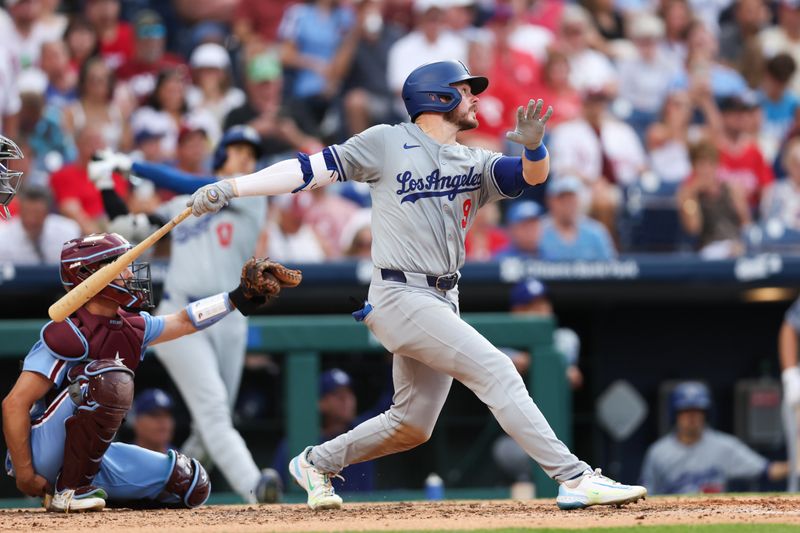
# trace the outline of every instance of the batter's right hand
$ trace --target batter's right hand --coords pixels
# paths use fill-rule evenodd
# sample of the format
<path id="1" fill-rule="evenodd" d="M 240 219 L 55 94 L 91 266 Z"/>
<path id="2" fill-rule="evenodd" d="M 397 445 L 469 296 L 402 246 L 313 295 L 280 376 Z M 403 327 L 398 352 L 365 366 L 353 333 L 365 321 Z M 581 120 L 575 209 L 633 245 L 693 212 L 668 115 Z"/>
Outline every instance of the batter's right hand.
<path id="1" fill-rule="evenodd" d="M 233 186 L 229 181 L 225 180 L 202 187 L 194 192 L 192 196 L 186 205 L 192 208 L 193 215 L 198 217 L 208 213 L 213 213 L 218 211 L 229 203 L 230 199 L 235 197 Z"/>
<path id="2" fill-rule="evenodd" d="M 793 406 L 800 404 L 800 367 L 795 366 L 786 369 L 782 372 L 783 394 L 783 400 L 786 405 Z"/>
<path id="3" fill-rule="evenodd" d="M 16 485 L 19 490 L 28 496 L 35 497 L 42 497 L 47 493 L 52 491 L 49 482 L 42 476 L 35 474 L 31 477 L 19 478 L 16 479 Z"/>

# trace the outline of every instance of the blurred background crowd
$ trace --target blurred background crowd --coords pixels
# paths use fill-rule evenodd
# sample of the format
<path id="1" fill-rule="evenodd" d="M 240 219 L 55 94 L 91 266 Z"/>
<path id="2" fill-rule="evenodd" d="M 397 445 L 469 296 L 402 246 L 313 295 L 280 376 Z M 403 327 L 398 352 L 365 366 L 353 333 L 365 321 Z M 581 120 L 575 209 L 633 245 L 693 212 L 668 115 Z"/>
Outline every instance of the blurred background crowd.
<path id="1" fill-rule="evenodd" d="M 167 3 L 150 0 L 4 0 L 0 20 L 0 132 L 16 140 L 25 153 L 23 191 L 12 206 L 12 223 L 0 224 L 0 255 L 21 264 L 54 262 L 61 242 L 78 234 L 108 229 L 102 202 L 85 169 L 93 153 L 103 147 L 130 154 L 137 160 L 167 163 L 184 172 L 208 176 L 215 143 L 230 126 L 249 123 L 263 140 L 260 166 L 341 141 L 376 123 L 408 120 L 398 93 L 407 74 L 420 63 L 455 58 L 492 81 L 479 102 L 479 128 L 463 133 L 460 142 L 517 155 L 504 133 L 513 127 L 516 107 L 536 97 L 555 107 L 546 138 L 553 172 L 546 187 L 535 188 L 515 202 L 483 207 L 468 237 L 467 259 L 479 261 L 512 255 L 555 260 L 602 260 L 637 252 L 698 253 L 709 259 L 732 257 L 754 250 L 800 251 L 800 126 L 796 121 L 800 83 L 800 0 L 307 0 L 175 0 Z M 311 194 L 273 199 L 260 246 L 279 260 L 307 263 L 370 256 L 369 195 L 359 184 L 347 183 Z M 152 212 L 172 194 L 141 180 L 117 178 L 117 188 L 133 213 Z"/>

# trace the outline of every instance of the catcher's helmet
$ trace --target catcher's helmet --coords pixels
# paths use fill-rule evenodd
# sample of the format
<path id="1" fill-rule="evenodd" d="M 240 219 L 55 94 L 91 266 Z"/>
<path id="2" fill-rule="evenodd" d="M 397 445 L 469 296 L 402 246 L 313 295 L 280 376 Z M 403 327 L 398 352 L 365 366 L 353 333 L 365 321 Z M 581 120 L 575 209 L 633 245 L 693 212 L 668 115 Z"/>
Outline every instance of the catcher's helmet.
<path id="1" fill-rule="evenodd" d="M 225 132 L 217 145 L 213 156 L 212 167 L 215 170 L 220 169 L 225 163 L 227 159 L 227 147 L 232 144 L 243 143 L 251 145 L 255 149 L 256 160 L 262 155 L 261 144 L 261 138 L 254 128 L 246 125 L 237 125 L 231 127 Z"/>
<path id="2" fill-rule="evenodd" d="M 5 218 L 9 218 L 9 212 L 7 207 L 16 194 L 18 188 L 21 181 L 22 172 L 10 170 L 4 161 L 23 159 L 24 156 L 20 148 L 10 139 L 0 134 L 0 217 Z"/>
<path id="3" fill-rule="evenodd" d="M 413 122 L 422 112 L 429 111 L 444 113 L 455 109 L 461 101 L 461 94 L 452 85 L 459 82 L 469 82 L 473 94 L 477 95 L 485 90 L 489 83 L 487 77 L 477 76 L 472 76 L 466 66 L 459 61 L 450 60 L 429 63 L 422 65 L 411 72 L 405 81 L 402 90 L 402 97 L 406 108 Z M 441 101 L 440 97 L 448 97 L 449 101 L 445 102 Z"/>
<path id="4" fill-rule="evenodd" d="M 61 250 L 60 274 L 63 287 L 68 291 L 85 280 L 93 273 L 129 250 L 133 247 L 125 238 L 115 233 L 97 233 L 65 242 Z M 149 263 L 135 263 L 131 265 L 131 276 L 118 278 L 101 290 L 98 296 L 111 300 L 126 308 L 135 309 L 145 309 L 152 308 L 152 290 Z"/>
<path id="5" fill-rule="evenodd" d="M 708 411 L 711 406 L 711 398 L 710 393 L 706 385 L 697 381 L 686 381 L 678 384 L 673 390 L 670 397 L 670 405 L 673 416 L 680 411 L 694 409 Z"/>

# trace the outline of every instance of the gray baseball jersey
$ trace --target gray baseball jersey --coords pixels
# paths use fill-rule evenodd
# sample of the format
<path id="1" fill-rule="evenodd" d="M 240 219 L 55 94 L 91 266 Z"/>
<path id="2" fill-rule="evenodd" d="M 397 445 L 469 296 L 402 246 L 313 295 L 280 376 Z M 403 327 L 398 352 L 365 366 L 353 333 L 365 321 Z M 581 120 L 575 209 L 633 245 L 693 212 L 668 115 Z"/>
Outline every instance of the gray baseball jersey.
<path id="1" fill-rule="evenodd" d="M 757 477 L 765 471 L 768 461 L 748 447 L 736 437 L 708 428 L 703 431 L 701 439 L 692 446 L 686 446 L 677 439 L 674 433 L 666 435 L 654 443 L 647 452 L 642 468 L 641 481 L 651 494 L 684 494 L 706 492 L 721 492 L 726 490 L 727 482 L 732 479 L 744 479 Z"/>
<path id="2" fill-rule="evenodd" d="M 474 213 L 484 204 L 506 197 L 498 187 L 493 174 L 493 167 L 502 154 L 461 145 L 443 145 L 434 141 L 415 124 L 405 123 L 396 126 L 381 125 L 373 127 L 351 138 L 343 144 L 331 146 L 341 179 L 370 183 L 373 204 L 372 217 L 372 260 L 375 267 L 436 275 L 450 274 L 460 269 L 465 260 L 464 237 L 474 221 Z"/>
<path id="3" fill-rule="evenodd" d="M 230 291 L 238 285 L 243 263 L 254 254 L 259 233 L 266 220 L 266 200 L 262 197 L 250 197 L 233 199 L 229 206 L 216 213 L 201 217 L 190 217 L 171 231 L 171 256 L 165 281 L 165 290 L 174 295 L 198 297 L 203 297 L 217 293 Z M 159 214 L 166 218 L 171 218 L 185 209 L 188 196 L 176 197 L 159 207 Z"/>

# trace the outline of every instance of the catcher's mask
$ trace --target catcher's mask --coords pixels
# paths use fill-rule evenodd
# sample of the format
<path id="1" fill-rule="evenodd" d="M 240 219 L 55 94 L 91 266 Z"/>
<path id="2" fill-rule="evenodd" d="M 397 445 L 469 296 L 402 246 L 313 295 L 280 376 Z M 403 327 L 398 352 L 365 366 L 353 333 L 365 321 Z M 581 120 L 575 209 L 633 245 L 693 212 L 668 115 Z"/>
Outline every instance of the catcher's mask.
<path id="1" fill-rule="evenodd" d="M 11 160 L 19 160 L 24 158 L 22 151 L 12 140 L 0 134 L 0 217 L 6 219 L 11 216 L 7 207 L 16 194 L 18 188 L 21 182 L 22 172 L 10 170 L 7 165 L 6 161 Z"/>
<path id="2" fill-rule="evenodd" d="M 84 281 L 91 275 L 133 247 L 125 238 L 115 233 L 98 233 L 68 241 L 62 246 L 60 272 L 62 284 L 67 291 Z M 100 291 L 98 296 L 112 301 L 127 309 L 134 310 L 149 310 L 153 308 L 151 275 L 149 263 L 134 263 L 130 265 L 128 270 Z"/>

